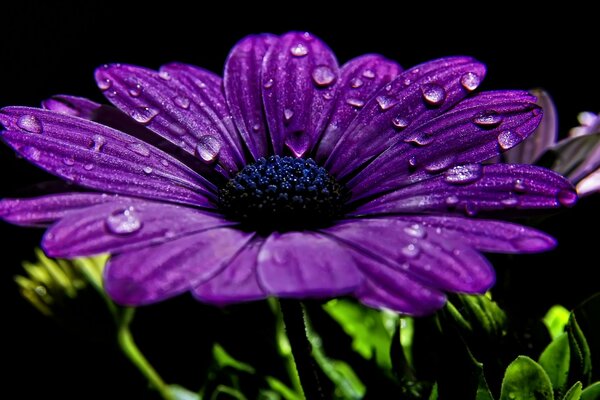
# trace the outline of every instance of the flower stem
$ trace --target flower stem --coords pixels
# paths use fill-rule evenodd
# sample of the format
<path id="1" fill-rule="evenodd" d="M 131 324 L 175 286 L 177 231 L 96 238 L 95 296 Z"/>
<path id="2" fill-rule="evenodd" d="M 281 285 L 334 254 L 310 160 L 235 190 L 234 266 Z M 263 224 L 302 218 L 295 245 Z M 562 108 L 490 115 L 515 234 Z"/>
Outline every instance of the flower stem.
<path id="1" fill-rule="evenodd" d="M 291 346 L 298 373 L 306 399 L 311 400 L 326 400 L 321 386 L 319 370 L 312 355 L 312 346 L 307 336 L 304 311 L 301 303 L 293 300 L 280 300 L 280 306 L 286 328 L 287 336 Z"/>
<path id="2" fill-rule="evenodd" d="M 118 326 L 118 342 L 122 351 L 140 371 L 148 381 L 160 394 L 164 400 L 174 400 L 174 397 L 166 384 L 151 365 L 138 348 L 133 338 L 130 328 L 135 312 L 135 308 L 125 308 L 120 316 Z"/>

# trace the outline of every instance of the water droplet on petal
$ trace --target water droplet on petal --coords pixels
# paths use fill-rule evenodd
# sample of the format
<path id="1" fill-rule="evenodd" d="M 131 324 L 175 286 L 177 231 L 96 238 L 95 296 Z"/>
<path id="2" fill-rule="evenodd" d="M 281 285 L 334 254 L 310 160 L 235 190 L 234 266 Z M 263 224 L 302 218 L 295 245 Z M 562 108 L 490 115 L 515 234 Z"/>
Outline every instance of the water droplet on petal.
<path id="1" fill-rule="evenodd" d="M 480 85 L 481 81 L 480 77 L 476 74 L 472 72 L 469 72 L 461 76 L 460 82 L 461 84 L 466 90 L 471 91 L 475 90 Z"/>
<path id="2" fill-rule="evenodd" d="M 89 171 L 91 171 L 94 167 L 94 165 L 90 163 L 84 165 L 84 170 Z"/>
<path id="3" fill-rule="evenodd" d="M 371 79 L 375 78 L 376 75 L 375 74 L 372 70 L 368 69 L 362 73 L 362 76 L 366 78 Z"/>
<path id="4" fill-rule="evenodd" d="M 147 157 L 150 155 L 150 150 L 144 145 L 140 143 L 132 143 L 127 145 L 127 148 L 132 151 L 142 156 Z"/>
<path id="5" fill-rule="evenodd" d="M 517 205 L 518 205 L 519 201 L 517 197 L 513 196 L 509 196 L 509 197 L 502 199 L 501 202 L 504 206 L 509 207 L 513 207 Z"/>
<path id="6" fill-rule="evenodd" d="M 268 89 L 272 87 L 274 83 L 274 81 L 273 79 L 269 79 L 265 81 L 263 85 L 264 87 L 264 88 Z"/>
<path id="7" fill-rule="evenodd" d="M 312 72 L 312 78 L 315 84 L 322 87 L 328 86 L 336 79 L 336 75 L 332 69 L 329 66 L 323 65 L 315 68 Z"/>
<path id="8" fill-rule="evenodd" d="M 515 146 L 523 141 L 523 137 L 515 131 L 507 130 L 499 134 L 497 139 L 499 144 L 502 149 L 507 150 Z"/>
<path id="9" fill-rule="evenodd" d="M 358 88 L 362 87 L 364 83 L 360 78 L 356 77 L 350 81 L 350 86 L 355 89 Z"/>
<path id="10" fill-rule="evenodd" d="M 153 172 L 153 168 L 149 166 L 146 166 L 143 168 L 143 172 L 147 174 L 151 174 Z"/>
<path id="11" fill-rule="evenodd" d="M 213 136 L 209 135 L 204 135 L 199 138 L 199 141 L 196 147 L 196 154 L 198 158 L 202 161 L 207 164 L 212 164 L 217 160 L 219 153 L 221 149 L 221 145 L 219 141 Z"/>
<path id="12" fill-rule="evenodd" d="M 162 165 L 166 167 L 169 165 L 168 161 L 166 159 L 162 159 L 161 162 Z"/>
<path id="13" fill-rule="evenodd" d="M 503 118 L 501 115 L 494 111 L 484 111 L 479 113 L 474 116 L 473 121 L 476 124 L 483 127 L 490 128 L 498 125 L 502 122 Z"/>
<path id="14" fill-rule="evenodd" d="M 482 174 L 482 166 L 479 164 L 468 164 L 464 165 L 456 166 L 446 171 L 444 179 L 447 182 L 453 184 L 466 184 L 474 182 L 481 178 Z"/>
<path id="15" fill-rule="evenodd" d="M 293 56 L 298 57 L 302 57 L 307 55 L 308 53 L 308 49 L 304 44 L 300 43 L 298 43 L 290 48 L 290 52 Z"/>
<path id="16" fill-rule="evenodd" d="M 414 224 L 412 225 L 404 228 L 404 232 L 410 236 L 421 239 L 426 237 L 427 232 L 426 231 L 426 230 L 422 225 L 418 224 Z"/>
<path id="17" fill-rule="evenodd" d="M 68 166 L 73 166 L 75 163 L 75 161 L 73 157 L 66 157 L 63 159 L 63 163 Z"/>
<path id="18" fill-rule="evenodd" d="M 428 84 L 422 86 L 422 94 L 424 99 L 428 104 L 436 106 L 441 105 L 445 101 L 446 95 L 445 89 L 441 86 L 437 84 L 432 83 Z"/>
<path id="19" fill-rule="evenodd" d="M 386 85 L 384 89 L 388 92 L 391 91 L 392 87 L 392 86 L 393 85 L 390 84 Z"/>
<path id="20" fill-rule="evenodd" d="M 206 89 L 207 87 L 206 83 L 201 80 L 197 79 L 194 79 L 194 84 L 200 89 Z"/>
<path id="21" fill-rule="evenodd" d="M 40 150 L 35 147 L 31 146 L 26 146 L 22 148 L 22 152 L 25 157 L 34 161 L 39 161 L 41 157 L 41 154 Z"/>
<path id="22" fill-rule="evenodd" d="M 181 96 L 177 96 L 173 98 L 173 102 L 179 107 L 183 109 L 188 109 L 190 106 L 190 99 L 187 97 Z"/>
<path id="23" fill-rule="evenodd" d="M 419 254 L 420 250 L 418 246 L 414 244 L 411 243 L 401 249 L 402 254 L 409 258 L 414 258 Z"/>
<path id="24" fill-rule="evenodd" d="M 142 223 L 138 217 L 133 207 L 128 207 L 128 208 L 117 210 L 110 214 L 105 221 L 105 226 L 111 233 L 119 235 L 126 235 L 134 233 L 140 230 L 142 226 Z"/>
<path id="25" fill-rule="evenodd" d="M 397 128 L 401 130 L 402 129 L 406 128 L 409 124 L 408 120 L 400 116 L 396 116 L 396 117 L 392 119 L 392 124 Z"/>
<path id="26" fill-rule="evenodd" d="M 377 95 L 376 100 L 379 106 L 382 111 L 385 111 L 393 107 L 393 106 L 398 103 L 393 99 L 386 96 L 378 96 Z"/>
<path id="27" fill-rule="evenodd" d="M 417 163 L 416 158 L 413 156 L 409 158 L 408 163 L 410 168 L 412 168 L 416 167 Z"/>
<path id="28" fill-rule="evenodd" d="M 284 120 L 287 122 L 289 122 L 293 116 L 294 115 L 294 111 L 290 109 L 286 108 L 285 110 L 284 108 Z"/>
<path id="29" fill-rule="evenodd" d="M 513 186 L 516 191 L 520 192 L 524 192 L 526 189 L 527 188 L 525 183 L 523 179 L 516 179 Z"/>
<path id="30" fill-rule="evenodd" d="M 254 124 L 252 128 L 253 131 L 256 132 L 260 131 L 261 127 L 261 125 L 257 123 L 258 124 Z"/>
<path id="31" fill-rule="evenodd" d="M 451 207 L 456 206 L 459 202 L 460 201 L 458 197 L 454 195 L 450 195 L 452 196 L 448 196 L 445 201 L 446 205 Z"/>
<path id="32" fill-rule="evenodd" d="M 409 136 L 404 139 L 404 142 L 409 143 L 411 143 L 420 146 L 425 146 L 429 144 L 434 141 L 434 137 L 432 134 L 424 132 L 415 132 Z"/>
<path id="33" fill-rule="evenodd" d="M 326 100 L 332 100 L 334 97 L 334 93 L 332 91 L 328 91 L 324 93 L 323 94 L 323 98 Z"/>
<path id="34" fill-rule="evenodd" d="M 166 71 L 160 71 L 158 74 L 158 76 L 162 79 L 167 81 L 171 79 L 171 78 L 170 74 Z"/>
<path id="35" fill-rule="evenodd" d="M 434 161 L 428 164 L 423 168 L 429 172 L 438 172 L 446 169 L 450 167 L 455 163 L 456 158 L 453 154 L 448 156 L 444 157 Z"/>
<path id="36" fill-rule="evenodd" d="M 471 202 L 470 202 L 465 205 L 465 211 L 468 216 L 474 216 L 477 214 L 478 210 L 478 209 L 475 203 Z"/>
<path id="37" fill-rule="evenodd" d="M 350 98 L 346 100 L 346 103 L 356 108 L 361 108 L 364 106 L 365 102 L 359 99 L 351 98 Z"/>
<path id="38" fill-rule="evenodd" d="M 136 121 L 142 124 L 149 124 L 152 119 L 158 115 L 158 111 L 152 108 L 148 107 L 135 107 L 130 113 L 131 117 Z"/>
<path id="39" fill-rule="evenodd" d="M 130 96 L 135 97 L 139 97 L 141 94 L 143 90 L 142 86 L 140 84 L 136 84 L 131 88 L 130 88 L 128 92 L 129 92 Z"/>
<path id="40" fill-rule="evenodd" d="M 563 189 L 558 192 L 557 197 L 558 201 L 564 206 L 565 206 L 569 207 L 574 205 L 577 200 L 577 195 L 574 191 L 566 189 Z"/>
<path id="41" fill-rule="evenodd" d="M 107 78 L 103 78 L 98 81 L 98 87 L 103 91 L 105 91 L 111 88 L 112 86 L 112 82 L 111 80 Z"/>
<path id="42" fill-rule="evenodd" d="M 106 143 L 106 139 L 102 136 L 97 134 L 93 134 L 92 141 L 89 148 L 96 152 L 100 152 L 102 148 L 105 144 Z"/>
<path id="43" fill-rule="evenodd" d="M 17 121 L 17 126 L 22 129 L 28 132 L 33 133 L 42 133 L 43 129 L 42 125 L 38 118 L 33 115 L 26 114 L 21 116 Z"/>

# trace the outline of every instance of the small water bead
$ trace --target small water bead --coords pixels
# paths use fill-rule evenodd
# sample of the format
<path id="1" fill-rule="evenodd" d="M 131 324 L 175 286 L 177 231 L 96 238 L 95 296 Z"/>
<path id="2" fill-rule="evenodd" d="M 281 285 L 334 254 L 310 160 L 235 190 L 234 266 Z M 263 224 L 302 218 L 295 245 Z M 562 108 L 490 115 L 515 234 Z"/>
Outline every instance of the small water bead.
<path id="1" fill-rule="evenodd" d="M 128 207 L 128 208 L 117 210 L 110 214 L 105 221 L 105 226 L 111 233 L 119 235 L 127 235 L 132 234 L 140 230 L 142 226 L 142 223 L 135 211 L 134 207 Z"/>
<path id="2" fill-rule="evenodd" d="M 153 168 L 149 166 L 145 166 L 143 169 L 143 172 L 146 174 L 151 174 L 153 172 Z"/>
<path id="3" fill-rule="evenodd" d="M 415 168 L 417 166 L 417 162 L 415 157 L 413 156 L 411 157 L 410 157 L 408 161 L 409 167 L 410 168 Z"/>
<path id="4" fill-rule="evenodd" d="M 287 122 L 289 122 L 292 118 L 294 114 L 294 111 L 290 109 L 286 108 L 285 110 L 284 108 L 284 120 Z"/>
<path id="5" fill-rule="evenodd" d="M 527 187 L 524 180 L 522 179 L 516 179 L 513 186 L 516 191 L 520 192 L 524 192 L 527 188 Z"/>
<path id="6" fill-rule="evenodd" d="M 392 119 L 392 123 L 396 128 L 400 129 L 400 130 L 405 128 L 409 125 L 409 121 L 406 119 L 400 116 L 396 116 L 396 117 Z"/>
<path id="7" fill-rule="evenodd" d="M 332 69 L 329 66 L 323 65 L 315 68 L 312 72 L 312 78 L 314 82 L 317 86 L 326 87 L 333 83 L 336 77 L 336 75 Z"/>
<path id="8" fill-rule="evenodd" d="M 405 256 L 409 258 L 414 258 L 418 256 L 420 252 L 420 248 L 416 245 L 411 243 L 402 248 L 401 253 Z"/>
<path id="9" fill-rule="evenodd" d="M 388 92 L 391 91 L 392 87 L 392 86 L 393 85 L 390 84 L 386 85 L 384 89 Z"/>
<path id="10" fill-rule="evenodd" d="M 17 126 L 22 129 L 30 133 L 35 133 L 37 134 L 42 133 L 43 129 L 42 125 L 38 118 L 33 115 L 25 114 L 20 117 L 17 121 Z"/>
<path id="11" fill-rule="evenodd" d="M 481 78 L 476 74 L 472 72 L 469 72 L 461 76 L 460 82 L 463 87 L 467 90 L 470 91 L 474 91 L 479 86 L 481 82 Z"/>
<path id="12" fill-rule="evenodd" d="M 364 83 L 360 78 L 356 77 L 350 81 L 350 86 L 355 89 L 362 87 L 364 84 Z"/>
<path id="13" fill-rule="evenodd" d="M 513 196 L 509 196 L 509 197 L 502 199 L 501 202 L 504 206 L 509 207 L 513 207 L 518 205 L 519 203 L 519 201 L 517 197 Z"/>
<path id="14" fill-rule="evenodd" d="M 333 91 L 328 91 L 324 93 L 323 94 L 323 98 L 326 100 L 332 100 L 335 96 Z"/>
<path id="15" fill-rule="evenodd" d="M 194 79 L 194 84 L 200 89 L 206 89 L 207 87 L 206 83 L 201 80 L 197 79 Z"/>
<path id="16" fill-rule="evenodd" d="M 446 95 L 445 89 L 441 86 L 437 84 L 431 83 L 433 84 L 427 84 L 422 86 L 422 94 L 424 99 L 428 104 L 436 106 L 440 105 L 445 101 Z"/>
<path id="17" fill-rule="evenodd" d="M 392 98 L 385 96 L 378 96 L 377 95 L 376 100 L 379 106 L 382 111 L 385 111 L 391 108 L 398 103 Z"/>
<path id="18" fill-rule="evenodd" d="M 298 57 L 302 57 L 307 55 L 308 53 L 308 49 L 304 44 L 300 43 L 298 43 L 290 48 L 290 52 L 293 56 Z"/>
<path id="19" fill-rule="evenodd" d="M 111 88 L 112 86 L 112 80 L 111 80 L 108 78 L 98 79 L 98 87 L 103 91 L 105 91 Z"/>
<path id="20" fill-rule="evenodd" d="M 130 150 L 137 154 L 142 156 L 147 157 L 150 155 L 150 150 L 146 146 L 141 143 L 131 143 L 126 146 L 126 147 Z"/>
<path id="21" fill-rule="evenodd" d="M 135 84 L 134 86 L 130 88 L 128 92 L 129 92 L 130 96 L 134 97 L 138 97 L 141 95 L 143 91 L 143 87 L 139 84 Z"/>
<path id="22" fill-rule="evenodd" d="M 557 199 L 561 205 L 569 207 L 572 206 L 576 203 L 577 199 L 577 194 L 573 191 L 565 189 L 563 189 L 559 191 L 557 195 Z"/>
<path id="23" fill-rule="evenodd" d="M 206 164 L 210 164 L 214 163 L 217 159 L 221 149 L 221 145 L 219 141 L 213 136 L 209 135 L 205 135 L 200 137 L 198 143 L 196 147 L 196 154 L 198 158 Z"/>
<path id="24" fill-rule="evenodd" d="M 162 80 L 169 81 L 171 78 L 169 72 L 165 71 L 160 71 L 158 74 L 159 78 L 164 79 Z"/>
<path id="25" fill-rule="evenodd" d="M 166 159 L 161 159 L 161 164 L 166 167 L 170 164 L 169 163 Z"/>
<path id="26" fill-rule="evenodd" d="M 173 102 L 179 107 L 183 109 L 189 109 L 190 105 L 190 100 L 188 97 L 182 96 L 177 96 L 173 98 Z"/>
<path id="27" fill-rule="evenodd" d="M 451 207 L 455 206 L 459 203 L 460 199 L 456 196 L 454 195 L 450 195 L 452 196 L 448 196 L 445 201 L 446 205 Z"/>
<path id="28" fill-rule="evenodd" d="M 424 167 L 426 171 L 435 173 L 449 168 L 450 167 L 455 163 L 456 159 L 457 158 L 453 155 L 448 155 L 450 156 L 443 157 L 428 164 Z"/>
<path id="29" fill-rule="evenodd" d="M 404 139 L 405 144 L 406 143 L 410 143 L 419 146 L 425 146 L 433 142 L 434 138 L 433 134 L 425 132 L 415 132 L 409 136 Z"/>
<path id="30" fill-rule="evenodd" d="M 468 202 L 465 206 L 465 211 L 468 216 L 474 216 L 477 214 L 478 210 L 477 206 L 476 204 L 472 202 Z"/>
<path id="31" fill-rule="evenodd" d="M 353 98 L 350 98 L 346 100 L 346 103 L 356 108 L 362 108 L 365 104 L 366 103 L 362 100 Z"/>
<path id="32" fill-rule="evenodd" d="M 510 130 L 506 130 L 499 134 L 497 139 L 499 144 L 502 149 L 507 150 L 517 145 L 523 141 L 523 137 L 515 131 Z"/>
<path id="33" fill-rule="evenodd" d="M 444 180 L 449 183 L 454 184 L 466 184 L 471 183 L 476 181 L 482 177 L 482 166 L 479 164 L 467 164 L 465 165 L 456 166 L 450 169 L 445 173 Z"/>
<path id="34" fill-rule="evenodd" d="M 89 148 L 96 152 L 100 152 L 105 144 L 106 143 L 106 139 L 102 136 L 97 134 L 93 134 L 92 141 Z"/>
<path id="35" fill-rule="evenodd" d="M 473 118 L 473 121 L 476 125 L 487 128 L 491 128 L 497 126 L 502 122 L 503 118 L 500 114 L 492 110 L 488 110 L 490 111 L 485 111 L 477 113 Z"/>
<path id="36" fill-rule="evenodd" d="M 157 116 L 159 112 L 151 107 L 142 106 L 144 107 L 137 107 L 133 109 L 130 113 L 131 117 L 137 122 L 145 125 L 151 122 L 153 118 Z"/>
<path id="37" fill-rule="evenodd" d="M 410 236 L 416 238 L 421 239 L 425 238 L 427 234 L 426 230 L 422 225 L 418 224 L 414 224 L 412 225 L 404 228 L 404 232 Z"/>
<path id="38" fill-rule="evenodd" d="M 362 73 L 363 78 L 364 77 L 370 79 L 374 79 L 376 75 L 375 74 L 372 70 L 368 69 Z"/>
<path id="39" fill-rule="evenodd" d="M 264 82 L 263 86 L 265 89 L 269 89 L 269 88 L 273 87 L 274 83 L 274 81 L 273 79 L 269 79 Z"/>
<path id="40" fill-rule="evenodd" d="M 252 130 L 255 132 L 259 132 L 261 129 L 261 124 L 257 124 L 259 123 L 252 125 Z"/>
<path id="41" fill-rule="evenodd" d="M 75 161 L 73 157 L 66 157 L 63 159 L 63 163 L 68 166 L 73 166 L 75 163 Z"/>
<path id="42" fill-rule="evenodd" d="M 83 170 L 90 171 L 94 168 L 94 164 L 88 163 L 89 164 L 85 164 L 83 168 L 85 169 Z"/>

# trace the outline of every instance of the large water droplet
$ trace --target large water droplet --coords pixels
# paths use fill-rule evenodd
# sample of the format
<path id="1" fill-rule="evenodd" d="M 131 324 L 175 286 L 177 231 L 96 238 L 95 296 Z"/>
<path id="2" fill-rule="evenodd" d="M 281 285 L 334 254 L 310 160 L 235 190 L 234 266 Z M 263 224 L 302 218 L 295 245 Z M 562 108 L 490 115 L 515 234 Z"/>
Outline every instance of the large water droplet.
<path id="1" fill-rule="evenodd" d="M 403 247 L 401 251 L 403 255 L 409 258 L 415 258 L 420 252 L 420 248 L 416 245 L 411 243 L 404 247 Z"/>
<path id="2" fill-rule="evenodd" d="M 446 182 L 453 184 L 467 184 L 476 181 L 481 178 L 482 174 L 482 166 L 479 164 L 468 164 L 464 165 L 456 166 L 447 171 L 444 178 Z"/>
<path id="3" fill-rule="evenodd" d="M 478 112 L 473 118 L 473 122 L 478 125 L 483 127 L 490 128 L 498 125 L 502 122 L 503 118 L 500 114 L 492 110 L 488 111 Z"/>
<path id="4" fill-rule="evenodd" d="M 362 87 L 364 83 L 360 78 L 356 77 L 350 81 L 350 86 L 355 89 L 358 88 Z"/>
<path id="5" fill-rule="evenodd" d="M 376 75 L 375 74 L 372 70 L 368 69 L 362 73 L 363 78 L 364 77 L 370 79 L 374 79 Z"/>
<path id="6" fill-rule="evenodd" d="M 404 232 L 410 236 L 416 238 L 421 239 L 426 237 L 427 232 L 425 228 L 421 225 L 419 224 L 414 224 L 412 225 L 404 228 Z"/>
<path id="7" fill-rule="evenodd" d="M 204 135 L 199 138 L 199 141 L 196 147 L 196 154 L 198 158 L 202 161 L 207 164 L 212 164 L 217 160 L 219 153 L 221 149 L 221 145 L 219 141 L 213 136 L 209 135 Z"/>
<path id="8" fill-rule="evenodd" d="M 409 125 L 409 121 L 406 119 L 400 116 L 396 116 L 396 117 L 392 119 L 392 123 L 396 128 L 400 129 L 400 130 L 405 128 Z"/>
<path id="9" fill-rule="evenodd" d="M 574 191 L 566 189 L 563 189 L 558 192 L 557 197 L 558 201 L 564 206 L 568 207 L 572 206 L 576 203 L 577 199 L 577 195 Z"/>
<path id="10" fill-rule="evenodd" d="M 472 72 L 469 72 L 461 76 L 460 82 L 461 84 L 466 90 L 471 91 L 475 90 L 479 86 L 481 82 L 481 78 L 476 74 Z"/>
<path id="11" fill-rule="evenodd" d="M 284 108 L 284 120 L 287 122 L 289 122 L 292 118 L 294 114 L 294 111 L 290 109 L 286 108 L 285 110 Z"/>
<path id="12" fill-rule="evenodd" d="M 177 96 L 173 98 L 173 102 L 179 107 L 183 109 L 188 109 L 190 106 L 190 99 L 187 97 L 181 96 Z"/>
<path id="13" fill-rule="evenodd" d="M 134 233 L 140 230 L 142 226 L 142 224 L 135 211 L 134 207 L 128 207 L 128 208 L 117 210 L 112 213 L 106 218 L 105 225 L 109 232 L 119 235 L 126 235 Z"/>
<path id="14" fill-rule="evenodd" d="M 393 107 L 393 106 L 398 103 L 392 98 L 385 96 L 378 96 L 377 95 L 376 100 L 379 106 L 382 111 L 385 111 Z"/>
<path id="15" fill-rule="evenodd" d="M 150 150 L 144 145 L 140 143 L 132 143 L 127 145 L 127 148 L 132 151 L 142 156 L 147 157 L 150 155 Z"/>
<path id="16" fill-rule="evenodd" d="M 129 92 L 130 96 L 135 97 L 139 97 L 141 94 L 143 90 L 143 87 L 139 84 L 135 84 L 134 86 L 130 88 L 128 92 Z"/>
<path id="17" fill-rule="evenodd" d="M 445 101 L 446 95 L 445 89 L 441 86 L 432 82 L 431 84 L 427 84 L 422 86 L 422 94 L 424 99 L 428 104 L 436 106 L 441 105 Z"/>
<path id="18" fill-rule="evenodd" d="M 308 53 L 308 49 L 304 44 L 300 43 L 298 43 L 290 48 L 290 52 L 293 56 L 298 57 L 302 57 L 307 55 Z"/>
<path id="19" fill-rule="evenodd" d="M 365 102 L 363 100 L 352 98 L 350 98 L 346 100 L 346 103 L 356 108 L 361 108 L 364 106 Z"/>
<path id="20" fill-rule="evenodd" d="M 423 168 L 429 172 L 433 172 L 433 173 L 441 171 L 446 169 L 450 167 L 455 163 L 456 157 L 453 155 L 448 155 L 450 156 L 443 157 L 432 162 L 428 164 Z"/>
<path id="21" fill-rule="evenodd" d="M 22 152 L 25 157 L 34 161 L 39 161 L 41 157 L 41 153 L 40 150 L 33 146 L 26 146 L 22 148 Z"/>
<path id="22" fill-rule="evenodd" d="M 43 129 L 42 125 L 38 118 L 33 115 L 26 114 L 21 116 L 17 121 L 17 126 L 22 129 L 28 132 L 33 133 L 42 133 Z"/>
<path id="23" fill-rule="evenodd" d="M 92 136 L 92 141 L 90 147 L 93 151 L 98 152 L 100 152 L 102 148 L 105 144 L 106 140 L 103 136 L 96 134 Z"/>
<path id="24" fill-rule="evenodd" d="M 336 76 L 333 70 L 329 66 L 323 65 L 315 68 L 312 72 L 312 78 L 315 84 L 323 87 L 328 86 L 335 80 Z"/>
<path id="25" fill-rule="evenodd" d="M 98 79 L 98 87 L 103 91 L 105 91 L 111 88 L 112 86 L 112 81 L 108 78 Z"/>
<path id="26" fill-rule="evenodd" d="M 142 124 L 146 124 L 150 123 L 152 119 L 158 115 L 158 111 L 150 107 L 135 107 L 130 113 L 131 117 L 137 122 Z"/>
<path id="27" fill-rule="evenodd" d="M 523 141 L 523 137 L 515 131 L 510 130 L 506 130 L 499 134 L 497 139 L 499 144 L 502 149 L 507 150 L 515 146 Z"/>

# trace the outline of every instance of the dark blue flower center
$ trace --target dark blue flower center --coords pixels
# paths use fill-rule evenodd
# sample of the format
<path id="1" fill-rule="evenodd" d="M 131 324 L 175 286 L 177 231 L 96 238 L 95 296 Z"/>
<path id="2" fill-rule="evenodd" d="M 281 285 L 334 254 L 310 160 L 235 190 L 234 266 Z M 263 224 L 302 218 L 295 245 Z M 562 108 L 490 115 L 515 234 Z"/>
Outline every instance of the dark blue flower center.
<path id="1" fill-rule="evenodd" d="M 222 188 L 219 193 L 220 208 L 229 218 L 239 221 L 255 230 L 286 230 L 312 228 L 326 226 L 333 220 L 342 214 L 348 191 L 323 168 L 319 166 L 311 159 L 302 159 L 290 157 L 271 156 L 259 160 L 245 167 Z"/>

